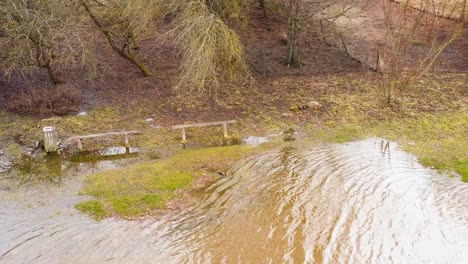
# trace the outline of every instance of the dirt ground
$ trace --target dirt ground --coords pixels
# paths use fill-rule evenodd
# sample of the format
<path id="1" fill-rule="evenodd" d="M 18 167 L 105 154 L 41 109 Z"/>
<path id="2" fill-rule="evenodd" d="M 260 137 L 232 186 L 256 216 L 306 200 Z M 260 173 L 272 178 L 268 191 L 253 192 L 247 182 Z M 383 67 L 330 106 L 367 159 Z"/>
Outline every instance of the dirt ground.
<path id="1" fill-rule="evenodd" d="M 271 16 L 265 18 L 259 8 L 255 7 L 252 11 L 249 27 L 241 33 L 255 81 L 246 83 L 226 84 L 228 93 L 220 96 L 221 100 L 215 101 L 209 98 L 193 98 L 189 95 L 178 95 L 171 89 L 177 81 L 178 69 L 178 59 L 171 47 L 162 45 L 150 50 L 145 48 L 152 42 L 157 41 L 157 36 L 142 43 L 139 55 L 149 68 L 153 69 L 154 76 L 145 78 L 137 70 L 111 51 L 104 40 L 96 38 L 96 49 L 99 71 L 103 73 L 98 79 L 84 78 L 87 74 L 87 69 L 78 67 L 74 69 L 61 69 L 60 75 L 68 80 L 66 85 L 80 89 L 83 99 L 82 110 L 88 110 L 109 105 L 128 113 L 135 109 L 139 117 L 152 117 L 161 125 L 169 125 L 177 123 L 210 121 L 224 119 L 237 119 L 253 115 L 266 115 L 278 118 L 288 118 L 291 106 L 304 104 L 312 100 L 319 100 L 334 93 L 353 93 L 360 89 L 353 82 L 376 84 L 378 75 L 369 69 L 376 46 L 382 36 L 382 15 L 372 8 L 361 21 L 366 25 L 365 31 L 350 31 L 349 35 L 344 35 L 345 40 L 352 39 L 348 44 L 348 57 L 339 42 L 328 41 L 324 42 L 312 34 L 305 34 L 302 41 L 301 50 L 303 67 L 299 69 L 290 69 L 283 65 L 282 61 L 286 53 L 285 36 L 285 24 Z M 443 54 L 440 64 L 445 72 L 468 72 L 468 32 L 455 43 Z M 0 109 L 4 110 L 11 95 L 22 89 L 48 81 L 44 71 L 26 80 L 14 75 L 10 81 L 0 79 Z M 324 111 L 331 107 L 324 102 Z M 89 38 L 98 36 L 91 32 Z"/>
<path id="2" fill-rule="evenodd" d="M 326 32 L 325 40 L 332 45 L 338 47 L 344 52 L 346 47 L 349 55 L 375 70 L 378 50 L 378 44 L 383 45 L 385 42 L 385 22 L 384 13 L 380 1 L 375 1 L 361 10 L 355 10 L 356 18 L 351 19 L 341 18 L 336 21 L 331 27 L 331 32 Z M 468 72 L 468 32 L 466 29 L 463 35 L 451 44 L 441 55 L 434 68 L 435 72 L 453 72 L 464 73 Z M 426 54 L 430 48 L 429 44 L 422 41 L 415 41 L 413 46 L 409 49 L 408 67 L 418 66 L 422 54 Z M 457 21 L 452 19 L 439 18 L 439 26 L 432 30 L 427 29 L 427 32 L 437 32 L 441 36 L 440 41 L 449 34 L 448 29 L 453 27 Z M 420 12 L 416 9 L 409 10 L 415 15 Z M 344 38 L 341 40 L 340 34 Z M 398 6 L 398 3 L 393 4 Z M 426 26 L 422 23 L 421 26 Z"/>

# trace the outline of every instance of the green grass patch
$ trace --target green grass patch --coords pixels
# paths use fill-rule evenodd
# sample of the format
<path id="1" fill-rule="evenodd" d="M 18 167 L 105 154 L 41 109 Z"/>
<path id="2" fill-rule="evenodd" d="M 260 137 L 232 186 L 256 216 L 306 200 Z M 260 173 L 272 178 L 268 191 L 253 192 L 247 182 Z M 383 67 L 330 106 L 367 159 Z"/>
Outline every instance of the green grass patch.
<path id="1" fill-rule="evenodd" d="M 75 207 L 78 210 L 89 215 L 98 221 L 108 217 L 112 215 L 111 214 L 108 210 L 107 211 L 101 202 L 100 201 L 92 200 L 88 200 L 90 201 L 86 201 L 78 203 Z"/>
<path id="2" fill-rule="evenodd" d="M 142 214 L 142 212 L 149 212 L 156 209 L 160 209 L 164 208 L 165 204 L 165 199 L 161 195 L 157 194 L 143 194 L 139 195 L 134 195 L 124 196 L 118 195 L 120 196 L 109 197 L 107 200 L 112 207 L 113 211 L 119 215 L 124 218 L 130 218 L 134 216 Z"/>
<path id="3" fill-rule="evenodd" d="M 462 181 L 464 182 L 468 182 L 468 159 L 463 159 L 463 160 L 456 162 L 458 163 L 454 166 L 456 171 L 462 175 Z"/>
<path id="4" fill-rule="evenodd" d="M 235 161 L 260 151 L 260 149 L 237 145 L 233 146 L 181 151 L 171 157 L 152 163 L 143 163 L 120 169 L 104 171 L 90 176 L 86 180 L 82 193 L 95 197 L 104 204 L 109 206 L 98 208 L 106 211 L 106 217 L 114 213 L 124 218 L 129 219 L 145 215 L 154 210 L 166 208 L 166 203 L 173 198 L 175 189 L 191 189 L 191 184 L 195 177 L 204 173 L 214 173 L 218 171 L 226 171 Z M 92 208 L 88 210 L 79 210 L 94 215 L 98 215 Z"/>

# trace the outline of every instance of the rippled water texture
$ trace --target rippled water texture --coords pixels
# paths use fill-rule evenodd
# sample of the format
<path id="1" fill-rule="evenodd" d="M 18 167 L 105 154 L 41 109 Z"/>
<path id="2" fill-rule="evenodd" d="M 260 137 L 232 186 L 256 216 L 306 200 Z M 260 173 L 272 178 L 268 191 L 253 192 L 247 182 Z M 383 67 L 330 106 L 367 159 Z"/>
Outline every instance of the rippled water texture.
<path id="1" fill-rule="evenodd" d="M 19 203 L 10 195 L 3 199 L 0 214 L 0 262 L 11 263 L 260 263 L 468 263 L 468 185 L 420 166 L 413 157 L 398 150 L 395 144 L 374 140 L 309 149 L 288 148 L 254 157 L 239 164 L 228 173 L 228 177 L 211 186 L 205 198 L 187 211 L 176 216 L 136 223 L 112 220 L 96 223 L 77 213 L 71 208 L 77 197 L 67 197 L 68 203 L 54 202 L 64 195 L 59 191 L 47 193 L 44 205 L 32 208 L 23 202 Z"/>

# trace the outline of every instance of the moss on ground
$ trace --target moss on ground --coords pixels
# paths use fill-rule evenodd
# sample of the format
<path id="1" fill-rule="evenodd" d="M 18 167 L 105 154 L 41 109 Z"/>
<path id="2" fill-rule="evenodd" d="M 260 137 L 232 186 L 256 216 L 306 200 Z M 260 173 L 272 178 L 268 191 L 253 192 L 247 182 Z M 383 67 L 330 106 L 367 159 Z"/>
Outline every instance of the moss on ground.
<path id="1" fill-rule="evenodd" d="M 190 190 L 192 181 L 198 176 L 208 173 L 213 173 L 226 171 L 236 161 L 260 151 L 251 147 L 239 146 L 220 147 L 192 150 L 184 150 L 168 158 L 152 163 L 143 163 L 121 169 L 105 171 L 92 175 L 86 180 L 82 194 L 93 196 L 104 205 L 100 207 L 93 203 L 87 206 L 76 206 L 81 211 L 101 216 L 115 214 L 123 218 L 129 219 L 150 214 L 157 209 L 165 209 L 167 202 L 173 198 L 176 190 L 183 189 Z M 105 211 L 105 215 L 101 210 Z"/>
<path id="2" fill-rule="evenodd" d="M 74 207 L 78 210 L 89 215 L 95 219 L 95 220 L 99 221 L 103 219 L 111 216 L 110 212 L 107 210 L 105 208 L 101 202 L 94 200 L 90 200 L 88 201 L 84 201 L 79 203 Z"/>

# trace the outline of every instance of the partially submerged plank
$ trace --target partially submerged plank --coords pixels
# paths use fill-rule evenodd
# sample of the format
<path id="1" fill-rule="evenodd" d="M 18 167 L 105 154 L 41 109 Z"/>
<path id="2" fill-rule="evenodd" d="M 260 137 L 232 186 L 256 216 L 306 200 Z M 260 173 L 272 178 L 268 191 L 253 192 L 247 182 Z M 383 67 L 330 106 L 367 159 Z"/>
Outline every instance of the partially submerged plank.
<path id="1" fill-rule="evenodd" d="M 118 132 L 111 132 L 95 134 L 86 135 L 78 136 L 71 137 L 64 140 L 64 143 L 72 142 L 72 141 L 76 142 L 77 146 L 79 150 L 82 150 L 83 146 L 82 145 L 82 141 L 80 140 L 87 139 L 96 138 L 110 136 L 121 135 L 119 136 L 124 135 L 125 148 L 130 146 L 129 142 L 129 138 L 128 135 L 135 134 L 141 134 L 140 132 L 136 131 L 120 131 Z"/>
<path id="2" fill-rule="evenodd" d="M 64 140 L 66 142 L 81 139 L 86 139 L 102 137 L 108 136 L 119 135 L 142 134 L 140 132 L 136 131 L 123 131 L 121 132 L 112 132 L 104 133 L 94 134 L 79 136 L 75 136 L 68 138 Z"/>

